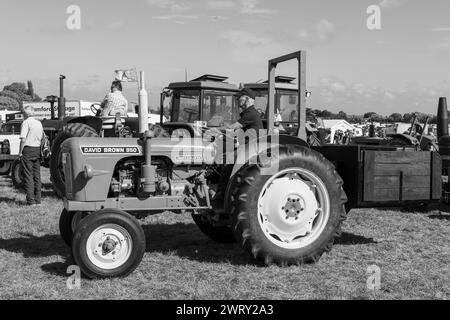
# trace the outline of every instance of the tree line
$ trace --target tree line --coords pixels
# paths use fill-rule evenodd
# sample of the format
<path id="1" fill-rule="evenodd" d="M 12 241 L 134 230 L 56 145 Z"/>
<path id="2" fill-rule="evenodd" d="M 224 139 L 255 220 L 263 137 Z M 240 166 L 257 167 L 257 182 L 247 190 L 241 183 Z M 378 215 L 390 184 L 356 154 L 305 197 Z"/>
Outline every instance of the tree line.
<path id="1" fill-rule="evenodd" d="M 28 81 L 27 85 L 24 83 L 15 82 L 11 84 L 4 87 L 2 91 L 0 91 L 0 109 L 5 109 L 13 111 L 18 111 L 22 110 L 23 102 L 39 102 L 43 100 L 35 93 L 34 88 L 32 81 Z"/>
<path id="2" fill-rule="evenodd" d="M 362 116 L 348 115 L 343 111 L 336 113 L 331 112 L 327 110 L 321 110 L 317 109 L 307 108 L 306 112 L 306 116 L 308 121 L 316 122 L 317 118 L 328 119 L 340 119 L 345 120 L 351 123 L 358 123 L 362 121 L 368 121 L 388 123 L 402 122 L 409 123 L 413 122 L 414 114 L 420 123 L 425 123 L 427 116 L 431 125 L 437 123 L 437 115 L 429 115 L 419 112 L 401 114 L 399 113 L 394 113 L 388 116 L 379 115 L 375 112 L 367 112 Z"/>

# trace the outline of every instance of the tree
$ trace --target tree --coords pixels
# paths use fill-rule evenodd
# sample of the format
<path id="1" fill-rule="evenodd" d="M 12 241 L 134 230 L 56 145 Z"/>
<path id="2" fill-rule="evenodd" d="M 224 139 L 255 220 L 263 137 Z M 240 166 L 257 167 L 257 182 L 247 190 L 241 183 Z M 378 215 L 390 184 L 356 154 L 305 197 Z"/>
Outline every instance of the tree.
<path id="1" fill-rule="evenodd" d="M 345 112 L 341 111 L 338 113 L 338 118 L 341 119 L 348 120 L 347 114 Z"/>
<path id="2" fill-rule="evenodd" d="M 312 109 L 311 108 L 307 108 L 306 111 L 306 120 L 312 122 L 316 123 L 314 122 L 318 121 L 316 119 L 316 115 Z"/>
<path id="3" fill-rule="evenodd" d="M 4 96 L 0 96 L 0 109 L 5 109 L 14 111 L 17 110 L 17 111 L 20 110 L 21 106 L 18 101 L 10 97 Z"/>
<path id="4" fill-rule="evenodd" d="M 333 113 L 328 111 L 329 110 L 325 110 L 321 111 L 318 115 L 319 117 L 329 119 L 334 117 L 334 114 Z"/>
<path id="5" fill-rule="evenodd" d="M 364 119 L 372 119 L 373 116 L 378 114 L 374 113 L 376 112 L 369 112 L 364 114 Z"/>
<path id="6" fill-rule="evenodd" d="M 410 113 L 405 113 L 403 116 L 403 122 L 410 123 L 411 123 L 414 116 L 414 114 Z"/>
<path id="7" fill-rule="evenodd" d="M 402 122 L 403 118 L 401 114 L 397 113 L 394 113 L 389 116 L 389 120 L 392 122 Z"/>
<path id="8" fill-rule="evenodd" d="M 28 81 L 28 87 L 26 87 L 24 83 L 15 82 L 10 85 L 4 87 L 0 93 L 0 97 L 5 99 L 0 100 L 2 101 L 1 105 L 9 110 L 21 110 L 24 101 L 31 102 L 31 101 L 36 102 L 43 101 L 37 94 L 35 94 L 33 85 L 31 81 Z"/>

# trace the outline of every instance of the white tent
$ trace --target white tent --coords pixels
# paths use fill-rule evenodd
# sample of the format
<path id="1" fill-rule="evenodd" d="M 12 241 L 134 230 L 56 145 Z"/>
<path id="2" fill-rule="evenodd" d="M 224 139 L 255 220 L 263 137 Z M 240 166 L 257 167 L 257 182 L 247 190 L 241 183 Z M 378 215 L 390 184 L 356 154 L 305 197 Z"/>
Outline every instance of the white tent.
<path id="1" fill-rule="evenodd" d="M 334 141 L 334 137 L 336 132 L 339 130 L 345 132 L 349 130 L 353 132 L 357 128 L 345 120 L 339 119 L 335 119 L 337 120 L 322 120 L 323 126 L 326 130 L 327 129 L 331 130 L 330 141 Z"/>

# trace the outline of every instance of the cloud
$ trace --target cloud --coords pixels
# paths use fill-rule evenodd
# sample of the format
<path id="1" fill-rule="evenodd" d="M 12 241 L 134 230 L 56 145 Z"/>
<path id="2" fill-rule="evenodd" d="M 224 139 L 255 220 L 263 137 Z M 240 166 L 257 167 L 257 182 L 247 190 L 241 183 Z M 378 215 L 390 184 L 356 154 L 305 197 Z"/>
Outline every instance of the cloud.
<path id="1" fill-rule="evenodd" d="M 259 0 L 238 0 L 241 6 L 241 12 L 245 14 L 252 15 L 265 15 L 272 14 L 274 11 L 270 9 L 264 8 L 260 8 L 259 6 L 261 1 Z"/>
<path id="2" fill-rule="evenodd" d="M 249 64 L 258 64 L 267 61 L 268 57 L 276 56 L 289 51 L 293 48 L 287 48 L 287 46 L 268 36 L 260 36 L 247 31 L 235 30 L 222 33 L 220 37 L 228 43 L 227 47 L 234 60 L 240 63 Z"/>
<path id="3" fill-rule="evenodd" d="M 168 10 L 172 12 L 180 12 L 189 10 L 191 7 L 191 5 L 177 0 L 145 0 L 152 6 L 154 6 L 159 8 Z"/>
<path id="4" fill-rule="evenodd" d="M 383 8 L 387 9 L 391 9 L 400 7 L 407 4 L 410 1 L 408 0 L 383 0 L 379 5 Z"/>
<path id="5" fill-rule="evenodd" d="M 201 18 L 201 16 L 199 15 L 189 15 L 173 14 L 169 14 L 171 15 L 167 15 L 155 16 L 152 18 L 160 20 L 173 21 L 174 23 L 181 24 L 187 24 L 189 20 L 190 21 L 197 20 Z"/>
<path id="6" fill-rule="evenodd" d="M 325 43 L 329 42 L 334 39 L 338 31 L 335 25 L 326 19 L 323 19 L 316 23 L 312 30 L 307 29 L 303 29 L 299 30 L 298 34 L 299 38 L 306 42 L 308 45 L 312 46 L 316 45 L 320 43 Z"/>
<path id="7" fill-rule="evenodd" d="M 215 0 L 213 1 L 207 1 L 207 8 L 213 10 L 230 10 L 236 8 L 237 4 L 233 1 L 229 0 Z"/>
<path id="8" fill-rule="evenodd" d="M 432 28 L 431 31 L 436 32 L 446 32 L 450 31 L 450 27 L 434 27 L 436 28 Z"/>
<path id="9" fill-rule="evenodd" d="M 309 88 L 312 92 L 312 95 L 309 107 L 316 109 L 327 109 L 330 111 L 337 112 L 342 110 L 349 114 L 363 114 L 367 112 L 376 112 L 380 114 L 389 115 L 395 112 L 403 113 L 410 112 L 421 112 L 435 114 L 437 110 L 438 97 L 443 96 L 450 96 L 450 88 L 449 83 L 444 81 L 431 87 L 427 87 L 414 83 L 409 83 L 399 90 L 389 90 L 379 86 L 369 86 L 362 83 L 348 83 L 337 77 L 327 77 L 321 79 L 316 85 Z"/>

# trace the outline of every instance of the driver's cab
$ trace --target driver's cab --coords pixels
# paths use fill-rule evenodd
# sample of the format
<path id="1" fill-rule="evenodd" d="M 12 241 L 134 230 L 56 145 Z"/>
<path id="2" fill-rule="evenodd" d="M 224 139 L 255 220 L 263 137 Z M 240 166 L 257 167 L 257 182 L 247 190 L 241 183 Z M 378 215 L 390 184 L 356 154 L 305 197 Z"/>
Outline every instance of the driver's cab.
<path id="1" fill-rule="evenodd" d="M 297 78 L 285 76 L 277 76 L 275 79 L 275 106 L 274 115 L 275 127 L 282 133 L 293 135 L 296 135 L 298 130 L 298 85 L 292 82 Z M 267 126 L 268 91 L 268 81 L 260 83 L 250 83 L 244 84 L 244 87 L 251 89 L 257 93 L 257 96 L 255 100 L 255 108 L 261 115 L 264 125 Z"/>
<path id="2" fill-rule="evenodd" d="M 225 82 L 228 78 L 219 76 L 209 75 L 204 75 L 188 82 L 181 82 L 171 83 L 163 92 L 161 96 L 161 119 L 163 116 L 169 120 L 164 123 L 164 127 L 170 131 L 170 128 L 181 128 L 189 131 L 191 135 L 198 135 L 198 127 L 205 128 L 216 128 L 235 123 L 239 118 L 239 109 L 235 95 L 239 90 L 238 86 Z"/>

